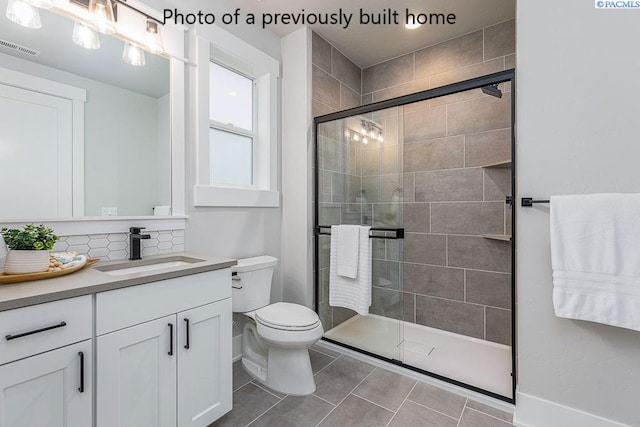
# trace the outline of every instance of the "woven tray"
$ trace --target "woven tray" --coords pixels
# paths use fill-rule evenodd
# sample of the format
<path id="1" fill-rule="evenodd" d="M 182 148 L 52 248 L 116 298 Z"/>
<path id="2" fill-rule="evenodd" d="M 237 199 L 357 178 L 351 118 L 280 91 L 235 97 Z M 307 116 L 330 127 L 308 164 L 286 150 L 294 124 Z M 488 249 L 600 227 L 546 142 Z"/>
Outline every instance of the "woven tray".
<path id="1" fill-rule="evenodd" d="M 18 283 L 29 281 L 40 280 L 52 278 L 66 275 L 82 269 L 87 266 L 94 264 L 99 261 L 99 259 L 93 258 L 88 258 L 86 264 L 57 271 L 51 271 L 34 273 L 20 274 L 11 274 L 0 273 L 0 285 Z"/>

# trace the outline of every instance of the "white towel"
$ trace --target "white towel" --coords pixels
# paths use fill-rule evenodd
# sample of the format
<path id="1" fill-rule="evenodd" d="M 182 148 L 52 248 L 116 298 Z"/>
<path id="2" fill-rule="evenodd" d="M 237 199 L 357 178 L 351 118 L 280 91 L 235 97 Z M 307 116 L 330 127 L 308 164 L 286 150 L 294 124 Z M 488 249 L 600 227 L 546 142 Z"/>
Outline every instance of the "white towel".
<path id="1" fill-rule="evenodd" d="M 595 194 L 575 196 L 556 196 L 551 198 L 550 224 L 551 228 L 551 249 L 553 276 L 553 300 L 556 316 L 591 321 L 640 331 L 640 194 Z"/>
<path id="2" fill-rule="evenodd" d="M 339 225 L 337 226 L 332 226 L 332 235 L 337 234 L 337 275 L 354 279 L 357 278 L 359 258 L 360 234 L 360 225 Z"/>
<path id="3" fill-rule="evenodd" d="M 367 315 L 371 306 L 372 278 L 372 251 L 371 240 L 369 236 L 370 227 L 366 226 L 359 227 L 359 254 L 357 278 L 353 279 L 340 276 L 337 273 L 337 268 L 338 236 L 335 232 L 336 226 L 332 226 L 331 235 L 330 262 L 329 295 L 329 302 L 331 306 L 347 308 L 353 310 L 362 315 Z"/>

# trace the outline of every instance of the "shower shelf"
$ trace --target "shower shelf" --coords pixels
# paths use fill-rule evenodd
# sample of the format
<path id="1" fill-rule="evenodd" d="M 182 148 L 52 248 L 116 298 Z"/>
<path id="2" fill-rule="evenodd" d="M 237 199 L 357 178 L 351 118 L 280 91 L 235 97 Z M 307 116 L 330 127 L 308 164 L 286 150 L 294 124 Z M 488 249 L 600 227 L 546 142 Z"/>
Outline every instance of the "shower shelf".
<path id="1" fill-rule="evenodd" d="M 486 239 L 497 240 L 502 241 L 509 242 L 512 240 L 512 236 L 510 235 L 497 235 L 485 234 L 481 236 Z"/>
<path id="2" fill-rule="evenodd" d="M 511 161 L 503 161 L 501 162 L 497 162 L 492 164 L 481 166 L 484 168 L 510 168 L 511 166 Z"/>

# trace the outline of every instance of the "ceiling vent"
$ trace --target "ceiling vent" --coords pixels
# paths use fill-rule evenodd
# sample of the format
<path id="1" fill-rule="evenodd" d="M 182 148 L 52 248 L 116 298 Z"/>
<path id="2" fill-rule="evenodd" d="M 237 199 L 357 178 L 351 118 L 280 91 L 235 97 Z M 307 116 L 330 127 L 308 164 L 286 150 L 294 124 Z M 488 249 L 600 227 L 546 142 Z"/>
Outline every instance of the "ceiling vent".
<path id="1" fill-rule="evenodd" d="M 40 51 L 23 46 L 17 44 L 6 40 L 0 39 L 0 47 L 18 52 L 28 56 L 36 57 L 40 55 Z"/>

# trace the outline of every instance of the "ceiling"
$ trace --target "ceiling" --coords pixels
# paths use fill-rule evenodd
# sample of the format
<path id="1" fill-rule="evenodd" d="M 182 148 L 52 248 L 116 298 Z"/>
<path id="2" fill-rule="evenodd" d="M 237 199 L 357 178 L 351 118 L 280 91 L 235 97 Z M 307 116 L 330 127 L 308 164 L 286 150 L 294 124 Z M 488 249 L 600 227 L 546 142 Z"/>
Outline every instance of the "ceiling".
<path id="1" fill-rule="evenodd" d="M 359 66 L 364 68 L 421 48 L 441 42 L 515 17 L 515 0 L 396 0 L 391 2 L 387 0 L 352 0 L 348 2 L 341 0 L 234 0 L 233 4 L 240 8 L 243 14 L 250 12 L 256 14 L 257 22 L 264 13 L 300 13 L 303 8 L 306 13 L 337 13 L 341 11 L 354 14 L 351 24 L 345 29 L 340 25 L 309 25 L 312 29 L 321 35 Z M 404 26 L 406 9 L 411 13 L 433 13 L 456 14 L 455 25 L 424 25 L 414 30 L 407 30 Z M 359 11 L 377 14 L 388 8 L 398 11 L 398 19 L 401 25 L 359 25 Z M 282 37 L 302 26 L 293 24 L 286 25 L 267 25 L 267 28 Z"/>
<path id="2" fill-rule="evenodd" d="M 168 59 L 145 52 L 146 65 L 142 67 L 134 67 L 121 60 L 124 42 L 100 33 L 101 49 L 89 50 L 74 44 L 71 38 L 73 30 L 73 22 L 50 11 L 40 9 L 42 29 L 28 29 L 11 22 L 3 15 L 8 0 L 0 0 L 0 38 L 42 52 L 36 57 L 26 55 L 0 46 L 0 52 L 28 61 L 37 63 L 142 94 L 158 98 L 168 93 L 170 86 L 170 68 Z"/>

